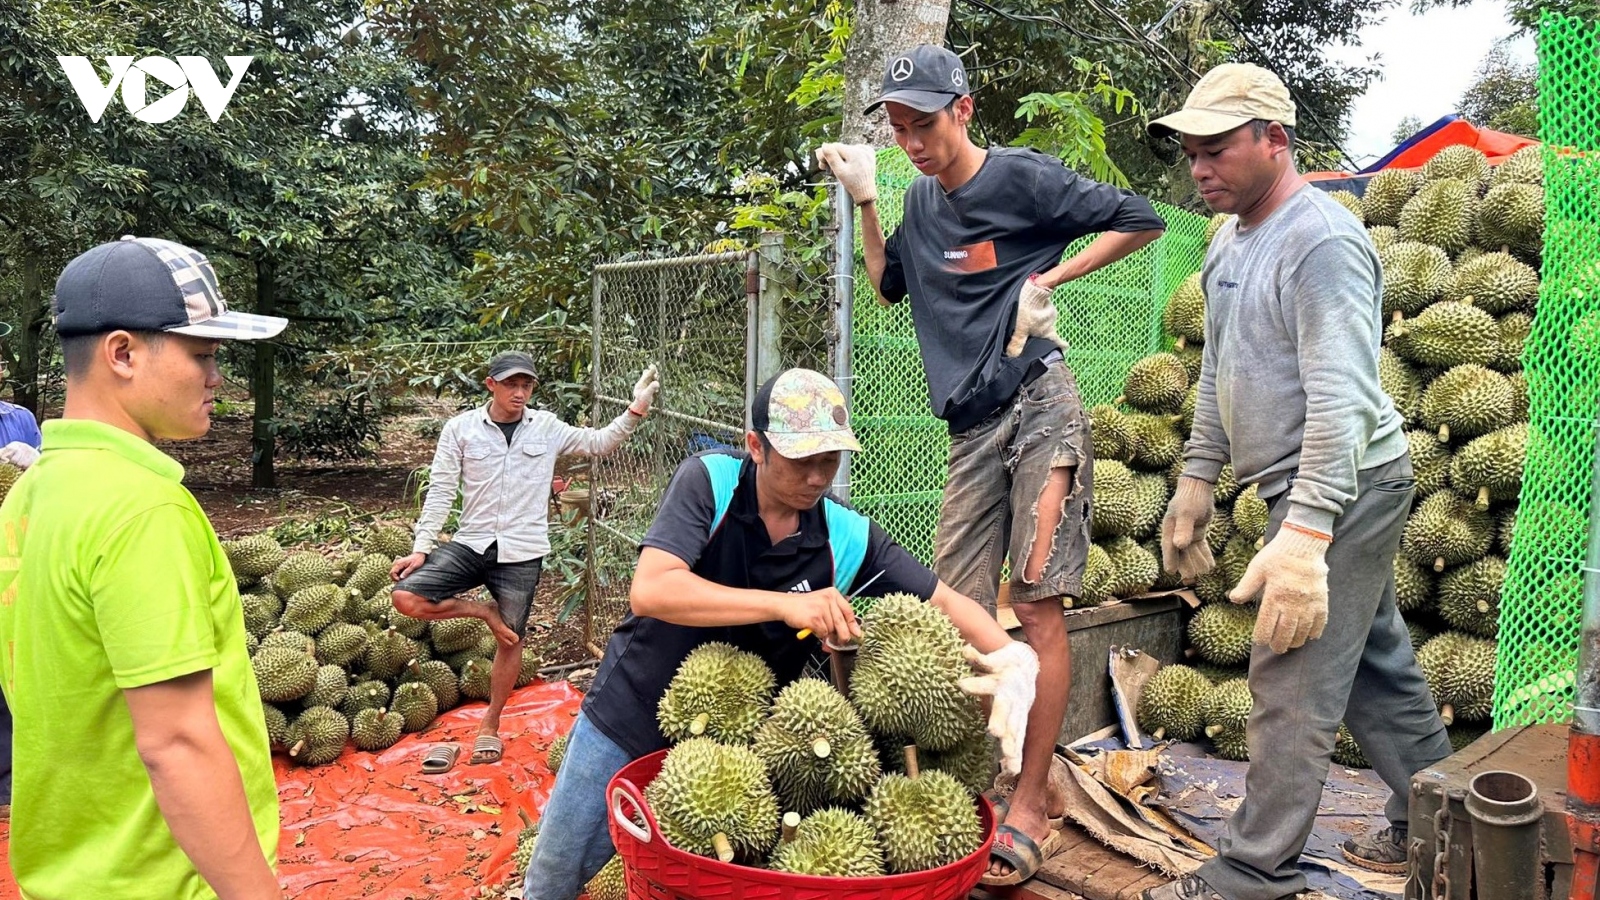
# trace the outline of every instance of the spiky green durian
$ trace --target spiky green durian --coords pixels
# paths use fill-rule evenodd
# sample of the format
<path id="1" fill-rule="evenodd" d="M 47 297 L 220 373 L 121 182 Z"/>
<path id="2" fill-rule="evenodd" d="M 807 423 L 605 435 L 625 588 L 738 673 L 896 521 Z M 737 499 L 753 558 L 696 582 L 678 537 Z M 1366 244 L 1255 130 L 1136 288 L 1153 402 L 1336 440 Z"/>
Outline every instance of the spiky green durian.
<path id="1" fill-rule="evenodd" d="M 1423 166 L 1422 174 L 1427 181 L 1436 181 L 1442 179 L 1454 179 L 1463 183 L 1476 193 L 1480 193 L 1490 180 L 1491 170 L 1487 158 L 1483 152 L 1472 146 L 1458 144 L 1446 146 L 1439 151 Z"/>
<path id="2" fill-rule="evenodd" d="M 658 705 L 658 721 L 663 735 L 674 743 L 701 734 L 726 743 L 747 744 L 754 738 L 757 729 L 771 706 L 775 680 L 773 673 L 759 657 L 722 642 L 712 642 L 697 647 L 685 657 Z"/>
<path id="3" fill-rule="evenodd" d="M 435 651 L 441 654 L 455 653 L 476 647 L 484 636 L 492 637 L 492 633 L 488 627 L 480 618 L 463 616 L 456 618 L 437 620 L 431 625 L 430 634 Z"/>
<path id="4" fill-rule="evenodd" d="M 376 554 L 392 560 L 396 558 L 408 555 L 412 552 L 413 540 L 411 532 L 404 528 L 390 525 L 375 525 L 368 529 L 363 542 L 363 551 L 368 554 Z"/>
<path id="5" fill-rule="evenodd" d="M 1519 371 L 1522 367 L 1522 359 L 1526 343 L 1531 334 L 1534 319 L 1528 314 L 1517 310 L 1501 317 L 1497 324 L 1498 352 L 1489 365 L 1499 371 L 1509 373 Z"/>
<path id="6" fill-rule="evenodd" d="M 1404 529 L 1401 550 L 1417 564 L 1441 572 L 1448 566 L 1460 565 L 1482 557 L 1489 551 L 1493 537 L 1493 520 L 1488 513 L 1477 509 L 1472 502 L 1460 499 L 1453 492 L 1442 491 L 1426 498 L 1414 509 Z"/>
<path id="7" fill-rule="evenodd" d="M 1215 743 L 1218 756 L 1229 760 L 1248 761 L 1247 725 L 1252 706 L 1252 700 L 1247 680 L 1236 679 L 1218 684 L 1207 697 L 1202 713 L 1205 734 Z"/>
<path id="8" fill-rule="evenodd" d="M 342 704 L 348 695 L 349 687 L 349 676 L 344 669 L 336 665 L 323 665 L 318 667 L 314 686 L 304 699 L 305 706 L 325 706 L 335 709 Z"/>
<path id="9" fill-rule="evenodd" d="M 1476 638 L 1457 632 L 1445 632 L 1428 641 L 1417 653 L 1418 663 L 1441 710 L 1441 716 L 1447 725 L 1457 721 L 1475 721 L 1487 718 L 1492 710 L 1496 645 L 1494 641 Z"/>
<path id="10" fill-rule="evenodd" d="M 559 736 L 552 741 L 547 750 L 547 766 L 552 773 L 558 773 L 563 761 L 570 737 L 570 732 Z"/>
<path id="11" fill-rule="evenodd" d="M 364 654 L 370 636 L 363 627 L 343 622 L 336 622 L 329 625 L 317 636 L 315 654 L 320 663 L 346 667 Z"/>
<path id="12" fill-rule="evenodd" d="M 1076 606 L 1083 607 L 1097 606 L 1114 598 L 1114 594 L 1110 590 L 1116 575 L 1115 568 L 1109 555 L 1099 544 L 1091 543 L 1087 556 L 1085 571 L 1082 581 L 1082 596 L 1077 599 Z"/>
<path id="13" fill-rule="evenodd" d="M 1434 580 L 1431 567 L 1423 567 L 1404 554 L 1396 553 L 1393 563 L 1397 607 L 1402 614 L 1412 612 L 1428 607 L 1434 596 Z"/>
<path id="14" fill-rule="evenodd" d="M 418 681 L 428 686 L 438 700 L 438 712 L 443 712 L 454 707 L 460 703 L 458 678 L 456 672 L 443 660 L 421 660 L 408 666 L 407 670 L 402 676 L 402 682 Z"/>
<path id="15" fill-rule="evenodd" d="M 1130 534 L 1140 520 L 1140 497 L 1133 472 L 1119 461 L 1096 459 L 1090 508 L 1092 534 L 1098 538 Z"/>
<path id="16" fill-rule="evenodd" d="M 1368 227 L 1369 238 L 1375 251 L 1381 254 L 1384 250 L 1400 241 L 1399 232 L 1396 227 L 1389 225 L 1377 225 Z"/>
<path id="17" fill-rule="evenodd" d="M 270 702 L 281 702 L 297 700 L 305 696 L 316 686 L 318 666 L 314 656 L 306 650 L 272 646 L 260 648 L 251 659 L 261 699 Z"/>
<path id="18" fill-rule="evenodd" d="M 1182 361 L 1171 353 L 1156 353 L 1138 360 L 1130 368 L 1124 382 L 1124 395 L 1129 404 L 1140 410 L 1153 413 L 1169 413 L 1177 410 L 1189 388 L 1189 379 Z"/>
<path id="19" fill-rule="evenodd" d="M 1137 413 L 1128 416 L 1136 438 L 1133 448 L 1133 464 L 1147 471 L 1159 472 L 1170 466 L 1181 457 L 1185 438 L 1177 429 L 1180 416 Z"/>
<path id="20" fill-rule="evenodd" d="M 753 861 L 765 856 L 777 838 L 779 806 L 762 760 L 748 747 L 722 744 L 705 737 L 691 737 L 670 749 L 659 773 L 646 788 L 646 798 L 669 844 L 681 850 L 704 856 L 716 856 Z"/>
<path id="21" fill-rule="evenodd" d="M 1545 211 L 1543 190 L 1540 186 L 1512 183 L 1506 183 L 1491 189 L 1479 205 L 1478 228 L 1481 242 L 1488 247 L 1507 247 L 1523 255 L 1537 257 L 1542 251 Z"/>
<path id="22" fill-rule="evenodd" d="M 1452 458 L 1449 446 L 1438 441 L 1435 434 L 1418 429 L 1406 432 L 1416 484 L 1416 499 L 1422 499 L 1448 487 Z"/>
<path id="23" fill-rule="evenodd" d="M 420 648 L 417 643 L 401 634 L 393 626 L 371 633 L 363 658 L 368 671 L 377 678 L 390 679 L 398 677 L 419 654 Z"/>
<path id="24" fill-rule="evenodd" d="M 1160 575 L 1160 561 L 1131 538 L 1123 536 L 1110 539 L 1103 546 L 1111 561 L 1114 573 L 1109 588 L 1113 595 L 1120 597 L 1134 596 L 1149 591 Z"/>
<path id="25" fill-rule="evenodd" d="M 1440 617 L 1452 626 L 1470 634 L 1493 639 L 1498 634 L 1501 594 L 1507 571 L 1505 559 L 1490 555 L 1445 573 L 1439 580 L 1438 601 Z"/>
<path id="26" fill-rule="evenodd" d="M 1102 404 L 1089 410 L 1092 450 L 1097 465 L 1105 461 L 1129 462 L 1132 457 L 1132 448 L 1135 437 L 1124 413 L 1112 405 Z"/>
<path id="27" fill-rule="evenodd" d="M 1212 243 L 1216 235 L 1224 225 L 1235 219 L 1234 215 L 1222 213 L 1215 213 L 1208 221 L 1205 233 L 1205 242 L 1208 247 Z"/>
<path id="28" fill-rule="evenodd" d="M 1453 255 L 1472 243 L 1478 214 L 1478 189 L 1452 177 L 1427 182 L 1402 208 L 1399 224 L 1401 239 L 1433 245 Z"/>
<path id="29" fill-rule="evenodd" d="M 1346 725 L 1342 723 L 1339 726 L 1332 758 L 1334 763 L 1349 768 L 1359 769 L 1370 768 L 1370 764 L 1365 757 L 1363 752 Z"/>
<path id="30" fill-rule="evenodd" d="M 1382 299 L 1382 311 L 1385 317 L 1414 315 L 1441 298 L 1449 287 L 1453 276 L 1453 268 L 1448 254 L 1440 248 L 1421 242 L 1404 240 L 1387 246 L 1379 255 L 1383 276 Z"/>
<path id="31" fill-rule="evenodd" d="M 620 856 L 613 856 L 584 887 L 589 900 L 628 900 L 624 866 Z M 519 878 L 526 866 L 516 870 Z"/>
<path id="32" fill-rule="evenodd" d="M 908 737 L 910 742 L 927 749 L 946 750 L 971 733 L 971 722 L 982 714 L 975 698 L 960 690 L 958 681 L 972 672 L 962 653 L 964 641 L 945 613 L 909 594 L 892 594 L 876 602 L 863 618 L 863 635 L 851 681 L 851 698 L 866 725 L 878 733 Z"/>
<path id="33" fill-rule="evenodd" d="M 865 816 L 879 835 L 888 871 L 892 873 L 916 872 L 943 866 L 964 858 L 982 844 L 981 826 L 972 797 L 962 785 L 946 773 L 937 770 L 919 771 L 913 752 L 908 762 L 908 775 L 890 774 L 883 776 L 865 803 Z"/>
<path id="34" fill-rule="evenodd" d="M 1422 384 L 1415 371 L 1388 347 L 1381 347 L 1378 358 L 1378 371 L 1380 387 L 1391 399 L 1401 417 L 1409 423 L 1416 421 L 1420 414 L 1420 404 L 1422 393 Z"/>
<path id="35" fill-rule="evenodd" d="M 269 740 L 269 746 L 274 750 L 287 749 L 287 742 L 290 724 L 286 713 L 279 707 L 273 704 L 263 702 L 263 713 Z"/>
<path id="36" fill-rule="evenodd" d="M 1343 190 L 1329 192 L 1329 197 L 1346 208 L 1364 227 L 1365 223 L 1365 215 L 1361 198 L 1350 191 Z"/>
<path id="37" fill-rule="evenodd" d="M 1479 510 L 1487 509 L 1491 501 L 1504 502 L 1517 500 L 1521 488 L 1529 434 L 1527 422 L 1508 426 L 1472 440 L 1453 455 L 1450 471 L 1450 485 L 1462 497 L 1473 500 Z"/>
<path id="38" fill-rule="evenodd" d="M 1387 346 L 1404 359 L 1424 367 L 1446 367 L 1470 364 L 1487 365 L 1496 359 L 1501 349 L 1498 326 L 1494 317 L 1470 304 L 1456 301 L 1443 301 L 1429 306 L 1415 317 L 1393 323 L 1386 330 Z"/>
<path id="39" fill-rule="evenodd" d="M 1369 180 L 1362 197 L 1362 205 L 1365 220 L 1372 226 L 1396 226 L 1405 203 L 1411 199 L 1423 182 L 1422 174 L 1414 170 L 1391 169 L 1380 171 Z"/>
<path id="40" fill-rule="evenodd" d="M 1491 187 L 1509 183 L 1517 183 L 1533 185 L 1542 185 L 1544 180 L 1542 146 L 1537 143 L 1519 149 L 1495 168 L 1491 180 Z"/>
<path id="41" fill-rule="evenodd" d="M 1162 475 L 1146 474 L 1139 474 L 1134 476 L 1138 512 L 1138 516 L 1129 535 L 1138 540 L 1145 540 L 1158 531 L 1171 495 L 1167 487 L 1166 479 Z"/>
<path id="42" fill-rule="evenodd" d="M 1190 344 L 1198 345 L 1204 342 L 1205 299 L 1200 272 L 1195 272 L 1184 279 L 1170 297 L 1163 313 L 1163 329 L 1178 339 L 1179 349 L 1183 349 Z"/>
<path id="43" fill-rule="evenodd" d="M 363 709 L 388 707 L 391 695 L 390 690 L 384 682 L 375 680 L 365 680 L 352 685 L 343 704 L 338 709 L 345 717 L 350 718 Z"/>
<path id="44" fill-rule="evenodd" d="M 1441 442 L 1470 439 L 1512 424 L 1515 412 L 1513 387 L 1507 376 L 1480 365 L 1461 365 L 1449 369 L 1430 383 L 1424 392 L 1421 407 L 1421 417 L 1424 425 L 1435 432 Z"/>
<path id="45" fill-rule="evenodd" d="M 259 579 L 275 571 L 287 558 L 287 554 L 270 534 L 262 533 L 231 541 L 221 542 L 235 577 Z"/>
<path id="46" fill-rule="evenodd" d="M 330 583 L 311 586 L 291 594 L 288 598 L 282 617 L 282 623 L 285 627 L 310 635 L 316 635 L 334 621 L 343 608 L 344 598 L 338 587 Z"/>
<path id="47" fill-rule="evenodd" d="M 404 682 L 396 686 L 393 694 L 392 709 L 402 718 L 402 730 L 406 732 L 416 732 L 424 730 L 434 721 L 438 713 L 438 700 L 432 690 L 423 682 Z"/>
<path id="48" fill-rule="evenodd" d="M 403 716 L 398 713 L 381 709 L 363 709 L 358 712 L 351 723 L 351 739 L 357 748 L 369 752 L 381 751 L 391 746 L 399 740 L 404 722 Z"/>
<path id="49" fill-rule="evenodd" d="M 1266 502 L 1259 498 L 1256 484 L 1251 484 L 1239 493 L 1235 501 L 1232 512 L 1232 520 L 1237 533 L 1252 542 L 1262 540 L 1269 524 L 1270 510 Z"/>
<path id="50" fill-rule="evenodd" d="M 1183 665 L 1167 665 L 1161 667 L 1142 688 L 1137 708 L 1137 719 L 1140 726 L 1158 740 L 1168 739 L 1185 741 L 1194 739 L 1202 730 L 1201 714 L 1202 706 L 1212 687 L 1210 681 L 1194 669 Z"/>
<path id="51" fill-rule="evenodd" d="M 1482 254 L 1455 266 L 1449 296 L 1453 299 L 1470 302 L 1491 314 L 1498 315 L 1514 310 L 1531 310 L 1538 300 L 1539 276 L 1534 269 L 1507 253 L 1497 251 Z"/>
<path id="52" fill-rule="evenodd" d="M 288 738 L 290 759 L 299 764 L 312 766 L 330 764 L 342 751 L 349 734 L 349 721 L 336 710 L 320 706 L 313 706 L 304 710 L 290 726 Z"/>
<path id="53" fill-rule="evenodd" d="M 1197 610 L 1187 626 L 1190 644 L 1204 660 L 1222 666 L 1238 666 L 1248 661 L 1253 643 L 1256 614 L 1255 608 L 1227 603 L 1210 603 Z"/>
<path id="54" fill-rule="evenodd" d="M 804 677 L 784 688 L 773 702 L 770 715 L 757 730 L 752 748 L 767 766 L 783 808 L 807 813 L 831 804 L 854 804 L 864 797 L 881 775 L 877 754 L 864 724 L 847 699 L 829 683 Z"/>
<path id="55" fill-rule="evenodd" d="M 830 808 L 814 812 L 799 822 L 791 839 L 782 840 L 773 854 L 770 867 L 775 871 L 804 875 L 835 877 L 871 877 L 885 874 L 883 856 L 874 827 L 863 817 L 846 809 Z"/>

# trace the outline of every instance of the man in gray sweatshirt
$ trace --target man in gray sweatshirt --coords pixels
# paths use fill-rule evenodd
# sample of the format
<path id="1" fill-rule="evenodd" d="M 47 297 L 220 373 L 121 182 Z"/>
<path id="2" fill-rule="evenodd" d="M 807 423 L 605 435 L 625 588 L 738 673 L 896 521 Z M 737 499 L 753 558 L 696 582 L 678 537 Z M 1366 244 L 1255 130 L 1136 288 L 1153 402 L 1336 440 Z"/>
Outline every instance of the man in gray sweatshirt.
<path id="1" fill-rule="evenodd" d="M 1181 111 L 1150 123 L 1151 134 L 1178 138 L 1204 201 L 1215 211 L 1237 215 L 1217 232 L 1204 264 L 1206 332 L 1195 417 L 1183 476 L 1162 525 L 1163 565 L 1189 580 L 1215 565 L 1206 539 L 1214 482 L 1230 460 L 1241 484 L 1255 482 L 1272 511 L 1266 541 L 1229 599 L 1259 605 L 1249 676 L 1253 705 L 1246 732 L 1251 756 L 1244 801 L 1230 819 L 1217 856 L 1177 882 L 1143 893 L 1146 900 L 1277 900 L 1306 888 L 1297 861 L 1314 823 L 1340 720 L 1344 721 L 1393 795 L 1387 805 L 1388 828 L 1347 841 L 1343 852 L 1352 862 L 1378 871 L 1402 872 L 1406 864 L 1408 781 L 1415 772 L 1449 755 L 1451 748 L 1396 606 L 1392 565 L 1416 485 L 1400 417 L 1379 384 L 1381 269 L 1368 236 L 1356 218 L 1297 173 L 1293 155 L 1294 104 L 1284 84 L 1269 71 L 1252 65 L 1228 64 L 1211 69 L 1198 83 Z"/>

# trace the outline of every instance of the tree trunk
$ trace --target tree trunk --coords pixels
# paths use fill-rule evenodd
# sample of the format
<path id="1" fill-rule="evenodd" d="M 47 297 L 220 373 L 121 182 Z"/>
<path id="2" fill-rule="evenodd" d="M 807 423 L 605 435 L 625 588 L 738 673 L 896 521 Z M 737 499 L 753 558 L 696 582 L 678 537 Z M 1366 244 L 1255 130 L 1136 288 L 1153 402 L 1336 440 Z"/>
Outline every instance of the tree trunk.
<path id="1" fill-rule="evenodd" d="M 870 116 L 863 116 L 862 109 L 880 92 L 886 61 L 900 51 L 924 43 L 943 45 L 951 0 L 860 0 L 856 4 L 852 35 L 844 60 L 844 82 L 842 140 L 846 143 L 866 143 L 880 148 L 894 145 L 885 113 L 881 109 Z"/>
<path id="2" fill-rule="evenodd" d="M 272 340 L 255 341 L 255 353 L 252 377 L 252 392 L 254 399 L 252 446 L 252 488 L 275 488 L 274 454 L 275 450 L 275 438 L 271 423 L 274 416 L 275 372 L 275 344 Z M 256 258 L 256 312 L 263 315 L 276 315 L 275 263 L 267 251 Z"/>
<path id="3" fill-rule="evenodd" d="M 17 340 L 14 402 L 32 412 L 36 418 L 42 418 L 39 408 L 40 392 L 39 379 L 41 346 L 43 342 L 43 326 L 49 317 L 48 302 L 43 291 L 41 279 L 42 254 L 34 250 L 24 248 L 22 262 L 22 282 L 19 308 L 20 318 Z"/>

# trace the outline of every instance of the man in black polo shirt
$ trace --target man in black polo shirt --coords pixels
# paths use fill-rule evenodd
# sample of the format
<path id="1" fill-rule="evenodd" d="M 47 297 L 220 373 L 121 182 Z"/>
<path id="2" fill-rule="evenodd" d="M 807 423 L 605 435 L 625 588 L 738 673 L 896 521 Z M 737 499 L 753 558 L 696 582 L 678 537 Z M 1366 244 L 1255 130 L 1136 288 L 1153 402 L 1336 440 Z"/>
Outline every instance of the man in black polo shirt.
<path id="1" fill-rule="evenodd" d="M 615 630 L 571 736 L 525 880 L 523 900 L 571 900 L 615 852 L 607 830 L 605 784 L 627 762 L 668 746 L 655 721 L 658 702 L 683 659 L 704 642 L 723 641 L 764 658 L 782 685 L 797 679 L 820 650 L 819 637 L 848 643 L 861 635 L 846 595 L 870 581 L 865 596 L 909 592 L 933 603 L 949 616 L 990 675 L 964 681 L 962 689 L 995 696 L 989 729 L 1000 739 L 1003 769 L 1017 771 L 1039 663 L 1031 648 L 1010 639 L 982 607 L 942 582 L 876 525 L 826 495 L 844 450 L 858 451 L 841 393 L 834 383 L 814 370 L 790 369 L 770 379 L 754 398 L 747 454 L 710 452 L 691 457 L 677 469 L 644 541 L 630 594 L 632 612 Z M 796 640 L 804 628 L 814 636 Z"/>

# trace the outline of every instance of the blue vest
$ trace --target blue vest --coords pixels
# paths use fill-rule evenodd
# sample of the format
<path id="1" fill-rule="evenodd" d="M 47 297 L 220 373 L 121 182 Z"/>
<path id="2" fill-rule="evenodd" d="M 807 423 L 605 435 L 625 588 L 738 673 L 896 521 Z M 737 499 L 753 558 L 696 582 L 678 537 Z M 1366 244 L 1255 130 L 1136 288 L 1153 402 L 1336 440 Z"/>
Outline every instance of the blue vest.
<path id="1" fill-rule="evenodd" d="M 864 560 L 868 547 L 869 520 L 864 516 L 824 496 L 822 501 L 834 566 L 835 587 L 843 594 L 848 594 Z M 738 484 L 742 460 L 723 454 L 708 454 L 699 458 L 708 471 L 713 492 L 715 507 L 711 530 L 714 534 L 729 507 Z"/>

